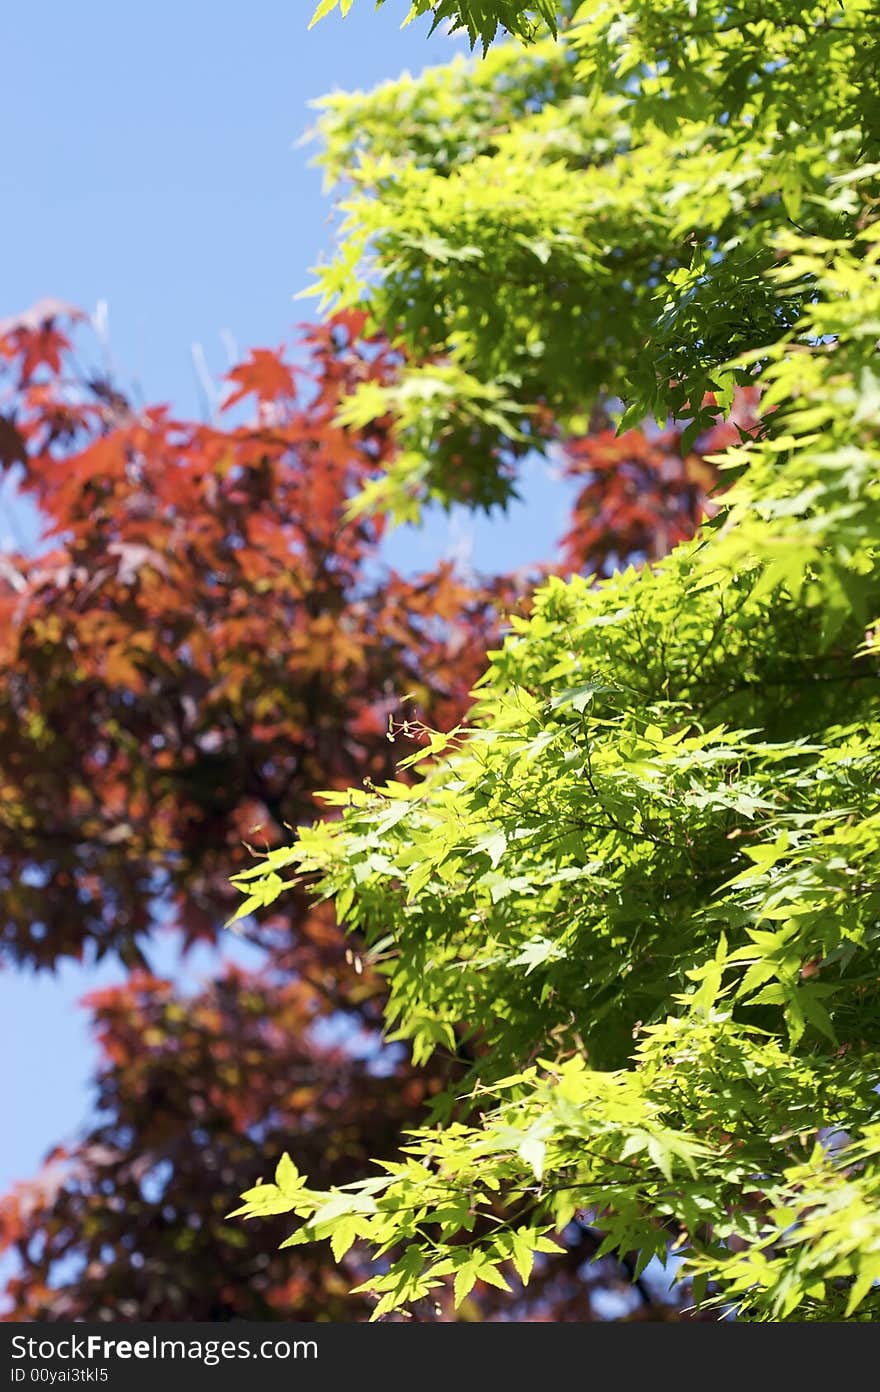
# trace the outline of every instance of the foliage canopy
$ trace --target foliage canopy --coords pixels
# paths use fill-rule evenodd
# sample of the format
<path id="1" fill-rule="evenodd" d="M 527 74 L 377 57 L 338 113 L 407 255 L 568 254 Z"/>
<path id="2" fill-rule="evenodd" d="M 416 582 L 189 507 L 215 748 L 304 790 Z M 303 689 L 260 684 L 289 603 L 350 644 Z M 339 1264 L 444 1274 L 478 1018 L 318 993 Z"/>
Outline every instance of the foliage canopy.
<path id="1" fill-rule="evenodd" d="M 409 366 L 401 383 L 355 394 L 347 418 L 366 421 L 384 404 L 395 410 L 402 449 L 385 481 L 365 495 L 410 515 L 424 494 L 490 504 L 507 496 L 511 464 L 524 445 L 543 449 L 556 430 L 578 422 L 598 395 L 624 398 L 628 424 L 655 415 L 693 418 L 693 435 L 708 421 L 707 392 L 728 406 L 736 381 L 751 381 L 753 368 L 732 361 L 740 352 L 769 345 L 792 328 L 802 310 L 803 287 L 767 278 L 783 254 L 778 234 L 793 231 L 832 238 L 848 235 L 863 209 L 861 166 L 869 179 L 880 116 L 876 76 L 880 22 L 872 5 L 856 3 L 814 6 L 748 7 L 731 15 L 728 6 L 671 4 L 587 5 L 578 10 L 560 43 L 500 46 L 474 68 L 463 61 L 360 93 L 325 98 L 319 130 L 328 178 L 344 178 L 339 252 L 319 270 L 316 287 L 326 304 L 363 304 L 378 325 L 405 346 Z"/>
<path id="2" fill-rule="evenodd" d="M 880 257 L 876 7 L 859 0 L 806 6 L 630 1 L 622 6 L 585 3 L 555 41 L 497 46 L 476 69 L 462 64 L 323 103 L 324 164 L 348 179 L 339 253 L 318 275 L 325 303 L 360 306 L 408 352 L 401 379 L 358 389 L 342 413 L 354 425 L 390 410 L 402 449 L 360 502 L 410 515 L 427 496 L 489 504 L 508 495 L 516 458 L 620 397 L 625 425 L 646 415 L 687 421 L 687 441 L 745 386 L 761 390 L 761 419 L 720 457 L 732 483 L 718 515 L 664 561 L 603 579 L 550 580 L 492 657 L 466 728 L 434 733 L 403 762 L 421 770 L 419 781 L 326 795 L 334 814 L 238 877 L 246 913 L 280 893 L 281 875 L 304 880 L 335 909 L 388 979 L 387 1030 L 425 1063 L 439 1047 L 465 1053 L 471 1072 L 376 1175 L 330 1189 L 314 1187 L 291 1159 L 244 1197 L 243 1215 L 293 1212 L 293 1246 L 328 1237 L 337 1256 L 361 1239 L 373 1253 L 377 1317 L 452 1279 L 460 1301 L 476 1283 L 523 1279 L 575 1215 L 588 1215 L 605 1233 L 603 1250 L 665 1255 L 671 1242 L 699 1301 L 730 1305 L 751 1319 L 877 1317 L 880 1273 L 880 1003 L 873 957 L 880 928 L 878 629 Z"/>

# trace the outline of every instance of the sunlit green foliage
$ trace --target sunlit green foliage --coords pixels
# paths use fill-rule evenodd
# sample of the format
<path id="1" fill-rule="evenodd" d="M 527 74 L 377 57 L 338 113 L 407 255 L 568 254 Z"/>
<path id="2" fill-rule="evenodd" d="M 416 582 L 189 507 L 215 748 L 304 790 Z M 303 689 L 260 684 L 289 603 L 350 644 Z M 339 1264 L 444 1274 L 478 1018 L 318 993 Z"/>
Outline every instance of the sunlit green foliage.
<path id="1" fill-rule="evenodd" d="M 319 128 L 328 177 L 343 181 L 339 251 L 317 274 L 324 304 L 364 304 L 378 323 L 405 346 L 409 365 L 403 387 L 390 399 L 405 447 L 386 480 L 365 499 L 411 517 L 424 494 L 492 503 L 509 493 L 510 479 L 485 467 L 485 455 L 503 459 L 526 438 L 540 448 L 558 427 L 575 423 L 596 394 L 624 397 L 633 423 L 646 415 L 695 415 L 694 434 L 708 422 L 700 413 L 707 391 L 729 402 L 736 374 L 728 365 L 737 352 L 769 344 L 797 319 L 803 295 L 780 296 L 764 275 L 777 262 L 780 230 L 835 237 L 850 235 L 864 204 L 847 180 L 853 166 L 872 161 L 879 121 L 880 17 L 865 0 L 777 8 L 785 21 L 776 25 L 767 7 L 718 5 L 584 4 L 558 43 L 501 46 L 475 67 L 461 61 L 414 79 L 406 76 L 371 93 L 327 97 Z M 367 419 L 378 407 L 375 392 L 351 405 L 352 418 Z M 446 391 L 437 364 L 452 362 L 456 389 Z"/>
<path id="2" fill-rule="evenodd" d="M 875 74 L 865 65 L 878 29 L 868 5 L 584 5 L 561 47 L 497 48 L 474 74 L 463 66 L 325 104 L 330 173 L 359 127 L 340 259 L 321 274 L 326 296 L 366 302 L 417 361 L 388 393 L 356 394 L 344 409 L 351 420 L 392 407 L 408 451 L 377 497 L 406 513 L 426 491 L 442 497 L 504 493 L 504 450 L 578 421 L 596 398 L 620 395 L 630 417 L 689 415 L 697 427 L 745 381 L 761 385 L 763 428 L 723 456 L 734 483 L 718 516 L 662 563 L 605 580 L 550 581 L 489 663 L 467 728 L 441 735 L 392 725 L 392 739 L 416 735 L 417 783 L 327 796 L 334 814 L 238 878 L 251 913 L 304 876 L 335 908 L 389 981 L 388 1032 L 423 1062 L 439 1047 L 473 1059 L 469 1089 L 440 1107 L 383 1173 L 327 1193 L 312 1188 L 290 1161 L 245 1197 L 243 1214 L 290 1211 L 300 1219 L 291 1243 L 329 1237 L 337 1254 L 358 1238 L 376 1250 L 377 1315 L 415 1300 L 451 1276 L 461 1300 L 476 1280 L 522 1279 L 574 1214 L 589 1215 L 615 1252 L 640 1251 L 640 1267 L 673 1244 L 695 1294 L 759 1320 L 880 1316 L 880 986 L 873 962 L 880 935 L 880 575 L 876 564 L 880 526 L 880 245 Z"/>
<path id="3" fill-rule="evenodd" d="M 479 41 L 485 51 L 499 33 L 508 33 L 530 43 L 542 30 L 557 33 L 558 7 L 554 0 L 530 0 L 525 6 L 517 0 L 413 0 L 399 8 L 406 23 L 425 15 L 432 15 L 432 29 L 444 24 L 453 32 L 466 31 L 472 47 Z M 312 16 L 312 24 L 338 9 L 344 17 L 350 10 L 354 0 L 320 0 Z M 376 0 L 376 9 L 381 8 L 387 0 Z"/>

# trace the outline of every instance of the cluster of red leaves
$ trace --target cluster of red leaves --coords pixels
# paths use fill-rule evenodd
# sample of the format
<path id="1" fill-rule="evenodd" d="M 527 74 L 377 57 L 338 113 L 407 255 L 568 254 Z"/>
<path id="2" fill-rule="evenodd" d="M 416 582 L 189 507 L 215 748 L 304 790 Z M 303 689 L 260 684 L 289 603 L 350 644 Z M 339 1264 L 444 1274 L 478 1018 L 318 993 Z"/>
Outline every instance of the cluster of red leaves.
<path id="1" fill-rule="evenodd" d="M 245 843 L 272 844 L 315 815 L 314 790 L 389 777 L 402 750 L 385 739 L 389 712 L 419 716 L 440 728 L 457 722 L 516 590 L 508 579 L 465 585 L 447 565 L 410 580 L 380 566 L 381 521 L 345 522 L 346 502 L 389 458 L 393 445 L 387 421 L 353 432 L 334 423 L 339 402 L 358 382 L 394 373 L 397 363 L 352 314 L 302 333 L 298 362 L 261 349 L 231 372 L 223 425 L 177 421 L 166 409 L 137 410 L 110 382 L 79 370 L 70 344 L 72 317 L 52 303 L 0 326 L 0 466 L 14 469 L 47 520 L 46 547 L 37 555 L 0 555 L 0 951 L 13 963 L 41 966 L 113 953 L 130 967 L 126 983 L 87 998 L 99 1046 L 96 1113 L 73 1143 L 52 1153 L 41 1173 L 0 1200 L 0 1251 L 16 1254 L 3 1317 L 23 1319 L 364 1318 L 366 1306 L 345 1296 L 358 1277 L 356 1248 L 341 1273 L 323 1250 L 276 1251 L 285 1231 L 225 1222 L 236 1196 L 288 1149 L 321 1184 L 342 1183 L 394 1149 L 401 1131 L 421 1119 L 423 1102 L 460 1067 L 454 1059 L 414 1074 L 398 1053 L 380 1047 L 382 983 L 353 956 L 330 912 L 290 895 L 274 918 L 252 929 L 263 958 L 259 970 L 218 965 L 215 978 L 192 995 L 149 972 L 150 939 L 160 920 L 185 945 L 199 939 L 222 944 L 231 875 L 251 859 Z M 572 448 L 573 467 L 589 472 L 580 510 L 595 526 L 567 545 L 577 565 L 601 570 L 614 552 L 656 554 L 675 537 L 651 542 L 650 519 L 674 510 L 675 479 L 653 464 L 644 468 L 648 513 L 635 527 L 620 497 L 627 466 L 614 467 L 607 440 L 588 466 L 589 441 Z M 572 1231 L 568 1257 L 543 1267 L 513 1306 L 478 1286 L 466 1317 L 583 1320 L 598 1317 L 596 1298 L 626 1278 L 606 1262 L 584 1268 L 596 1236 L 582 1226 Z M 669 1307 L 642 1289 L 640 1313 L 660 1319 Z M 631 438 L 627 459 L 647 457 L 656 446 Z M 446 1297 L 425 1318 L 452 1318 Z"/>
<path id="2" fill-rule="evenodd" d="M 460 716 L 504 602 L 505 586 L 467 588 L 446 565 L 413 581 L 382 572 L 376 559 L 381 523 L 343 524 L 346 501 L 389 456 L 389 432 L 382 421 L 356 434 L 333 424 L 341 397 L 358 382 L 393 370 L 379 346 L 358 344 L 359 322 L 351 317 L 303 335 L 307 365 L 293 369 L 277 353 L 259 352 L 231 374 L 230 404 L 256 398 L 256 421 L 223 427 L 177 422 L 163 408 L 136 412 L 105 382 L 69 385 L 61 331 L 18 327 L 0 346 L 14 374 L 14 412 L 4 418 L 15 456 L 26 460 L 23 483 L 49 521 L 52 549 L 38 558 L 4 557 L 0 580 L 0 943 L 16 960 L 50 964 L 91 944 L 138 961 L 138 944 L 151 927 L 151 900 L 171 899 L 186 935 L 213 937 L 230 904 L 229 875 L 244 863 L 243 840 L 274 841 L 288 824 L 314 816 L 313 791 L 387 774 L 394 753 L 382 745 L 388 712 L 409 691 L 439 724 Z"/>
<path id="3" fill-rule="evenodd" d="M 36 1184 L 22 1185 L 0 1202 L 1 1241 L 26 1255 L 6 1291 L 17 1319 L 203 1320 L 297 1318 L 347 1319 L 367 1317 L 369 1305 L 346 1297 L 356 1271 L 338 1272 L 323 1251 L 278 1252 L 290 1225 L 283 1220 L 259 1232 L 225 1220 L 240 1187 L 256 1183 L 270 1158 L 293 1146 L 299 1160 L 334 1184 L 346 1181 L 378 1153 L 392 1154 L 401 1127 L 408 1125 L 436 1081 L 398 1065 L 393 1086 L 353 1052 L 352 1043 L 377 1049 L 360 1019 L 333 1020 L 334 1044 L 317 1029 L 337 1012 L 324 993 L 306 982 L 228 968 L 193 999 L 182 1000 L 169 982 L 134 972 L 125 985 L 87 997 L 104 1055 L 95 1102 L 102 1117 L 82 1144 L 53 1152 Z M 67 1264 L 61 1288 L 50 1288 L 59 1263 Z"/>

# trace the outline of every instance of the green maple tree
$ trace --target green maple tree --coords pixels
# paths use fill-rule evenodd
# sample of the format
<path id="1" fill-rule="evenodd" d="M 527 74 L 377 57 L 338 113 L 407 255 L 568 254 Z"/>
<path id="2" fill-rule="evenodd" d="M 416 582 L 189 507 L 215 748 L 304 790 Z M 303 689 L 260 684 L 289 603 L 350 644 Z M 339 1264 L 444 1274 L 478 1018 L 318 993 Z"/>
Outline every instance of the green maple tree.
<path id="1" fill-rule="evenodd" d="M 246 912 L 276 898 L 284 875 L 328 897 L 389 980 L 386 1030 L 425 1064 L 438 1048 L 467 1046 L 471 1072 L 379 1171 L 336 1188 L 311 1183 L 291 1158 L 244 1196 L 242 1215 L 295 1214 L 291 1245 L 329 1238 L 338 1256 L 358 1241 L 373 1251 L 377 1317 L 452 1281 L 460 1302 L 477 1282 L 526 1281 L 573 1217 L 587 1217 L 605 1232 L 601 1251 L 678 1256 L 695 1298 L 760 1320 L 876 1317 L 880 1274 L 880 1003 L 872 960 L 880 924 L 878 657 L 880 494 L 878 15 L 870 3 L 584 3 L 548 38 L 496 46 L 476 68 L 460 63 L 366 93 L 327 99 L 321 124 L 329 173 L 345 175 L 338 255 L 318 273 L 325 303 L 360 306 L 408 355 L 401 378 L 355 391 L 342 414 L 352 426 L 389 412 L 400 449 L 358 503 L 412 516 L 429 496 L 489 505 L 508 496 L 523 447 L 550 451 L 560 434 L 622 399 L 624 427 L 649 415 L 681 422 L 685 449 L 742 388 L 759 392 L 761 417 L 715 460 L 731 484 L 717 515 L 667 559 L 603 579 L 550 580 L 489 662 L 465 729 L 435 731 L 409 755 L 421 778 L 327 797 L 334 814 L 238 877 Z M 497 20 L 522 39 L 527 9 L 460 5 L 454 13 L 488 43 Z"/>

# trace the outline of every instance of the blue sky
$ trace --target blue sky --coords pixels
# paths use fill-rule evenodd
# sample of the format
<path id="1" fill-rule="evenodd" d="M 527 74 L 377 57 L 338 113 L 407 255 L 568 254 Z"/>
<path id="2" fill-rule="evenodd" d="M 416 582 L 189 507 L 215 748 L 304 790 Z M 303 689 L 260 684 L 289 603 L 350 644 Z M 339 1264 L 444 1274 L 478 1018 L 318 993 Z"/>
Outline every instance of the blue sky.
<path id="1" fill-rule="evenodd" d="M 170 398 L 194 409 L 197 400 L 189 348 L 198 341 L 216 371 L 228 362 L 222 336 L 229 333 L 241 345 L 277 342 L 307 310 L 290 299 L 308 283 L 308 270 L 327 241 L 328 205 L 308 150 L 290 148 L 313 119 L 306 104 L 330 89 L 368 86 L 405 68 L 443 60 L 452 50 L 452 41 L 415 25 L 400 33 L 393 15 L 405 7 L 397 0 L 380 17 L 362 0 L 344 22 L 334 15 L 307 32 L 310 0 L 155 0 L 149 5 L 122 6 L 115 0 L 85 0 L 74 7 L 52 0 L 46 5 L 7 7 L 0 31 L 4 62 L 0 117 L 6 136 L 0 183 L 5 208 L 0 297 L 5 312 L 52 292 L 91 310 L 100 299 L 108 302 L 114 356 L 127 377 L 136 379 L 149 399 Z"/>
<path id="2" fill-rule="evenodd" d="M 425 24 L 397 30 L 405 0 L 393 0 L 378 16 L 361 0 L 344 22 L 336 15 L 307 32 L 311 0 L 155 0 L 148 6 L 85 0 L 75 6 L 47 0 L 41 5 L 6 6 L 0 22 L 3 80 L 0 86 L 0 125 L 6 136 L 0 170 L 4 248 L 0 262 L 0 319 L 49 294 L 92 311 L 106 304 L 110 350 L 119 380 L 151 401 L 170 401 L 182 412 L 198 413 L 202 403 L 191 348 L 198 343 L 209 373 L 223 373 L 233 349 L 282 343 L 309 307 L 291 298 L 309 282 L 308 270 L 331 241 L 330 208 L 308 150 L 294 144 L 312 120 L 307 103 L 330 89 L 361 87 L 451 56 L 455 45 L 442 34 L 427 40 Z M 0 971 L 0 1042 L 9 1061 L 0 1081 L 0 1193 L 13 1179 L 29 1177 L 50 1145 L 70 1134 L 87 1114 L 93 1052 L 84 1015 L 75 1002 L 84 991 L 122 977 L 110 962 L 98 968 L 64 967 L 55 978 Z M 408 570 L 450 550 L 486 569 L 517 566 L 549 556 L 564 519 L 564 493 L 538 465 L 526 478 L 523 502 L 503 522 L 434 516 L 423 534 L 405 530 L 391 538 L 389 558 Z M 183 971 L 192 983 L 212 966 L 205 951 L 178 968 L 168 943 L 158 951 L 159 969 Z M 11 529 L 30 530 L 28 516 L 8 500 L 0 517 L 0 544 L 12 545 Z"/>

